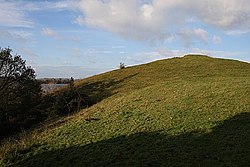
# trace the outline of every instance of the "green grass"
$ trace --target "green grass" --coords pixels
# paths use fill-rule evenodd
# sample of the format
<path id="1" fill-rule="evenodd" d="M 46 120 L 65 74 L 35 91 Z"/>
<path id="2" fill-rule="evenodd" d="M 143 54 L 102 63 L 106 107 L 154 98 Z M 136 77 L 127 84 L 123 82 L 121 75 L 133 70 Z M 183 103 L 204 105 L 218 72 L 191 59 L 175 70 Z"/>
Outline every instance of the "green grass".
<path id="1" fill-rule="evenodd" d="M 2 143 L 1 150 L 1 166 L 20 166 L 250 166 L 250 64 L 237 61 L 211 58 L 206 56 L 188 56 L 158 61 L 143 65 L 113 71 L 85 79 L 76 84 L 79 91 L 82 91 L 89 95 L 96 104 L 74 115 L 64 119 L 63 121 L 41 132 L 34 132 L 22 137 L 18 140 L 12 140 Z"/>

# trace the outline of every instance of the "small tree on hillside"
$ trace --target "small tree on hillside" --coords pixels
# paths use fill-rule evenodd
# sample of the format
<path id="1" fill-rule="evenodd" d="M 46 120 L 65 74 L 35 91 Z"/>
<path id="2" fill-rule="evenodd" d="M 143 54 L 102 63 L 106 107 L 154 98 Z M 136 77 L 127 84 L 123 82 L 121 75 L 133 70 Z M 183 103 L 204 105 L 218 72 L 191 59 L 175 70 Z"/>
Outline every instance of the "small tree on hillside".
<path id="1" fill-rule="evenodd" d="M 124 63 L 120 62 L 119 68 L 122 69 L 124 69 L 126 67 Z"/>

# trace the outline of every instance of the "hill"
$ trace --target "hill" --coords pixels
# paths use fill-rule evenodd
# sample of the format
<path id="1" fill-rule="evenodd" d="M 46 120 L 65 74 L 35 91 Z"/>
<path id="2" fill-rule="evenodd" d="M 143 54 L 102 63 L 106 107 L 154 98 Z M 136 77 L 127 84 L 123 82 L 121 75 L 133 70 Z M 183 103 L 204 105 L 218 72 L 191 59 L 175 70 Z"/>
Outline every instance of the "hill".
<path id="1" fill-rule="evenodd" d="M 250 166 L 250 160 L 250 81 L 250 64 L 238 61 L 213 58 L 206 56 L 188 55 L 181 58 L 173 58 L 113 71 L 78 81 L 75 86 L 79 91 L 86 92 L 95 104 L 72 116 L 66 118 L 48 126 L 46 130 L 33 132 L 22 137 L 17 141 L 9 141 L 1 144 L 1 165 L 6 166 L 125 166 Z"/>

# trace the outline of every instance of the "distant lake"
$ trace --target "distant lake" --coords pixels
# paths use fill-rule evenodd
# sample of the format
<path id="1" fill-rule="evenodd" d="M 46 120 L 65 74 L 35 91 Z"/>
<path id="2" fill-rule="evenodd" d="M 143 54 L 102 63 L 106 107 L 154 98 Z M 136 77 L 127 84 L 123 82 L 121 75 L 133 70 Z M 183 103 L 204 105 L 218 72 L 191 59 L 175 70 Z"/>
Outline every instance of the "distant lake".
<path id="1" fill-rule="evenodd" d="M 46 93 L 48 93 L 60 88 L 61 87 L 65 86 L 66 85 L 68 84 L 41 84 L 42 90 Z"/>

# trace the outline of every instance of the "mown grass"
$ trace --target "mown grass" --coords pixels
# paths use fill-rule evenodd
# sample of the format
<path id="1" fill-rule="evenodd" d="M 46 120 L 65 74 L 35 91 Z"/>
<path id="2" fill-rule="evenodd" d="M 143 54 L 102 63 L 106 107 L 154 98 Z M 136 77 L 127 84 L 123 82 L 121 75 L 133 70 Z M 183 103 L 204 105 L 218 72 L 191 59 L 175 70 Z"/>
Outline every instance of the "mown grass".
<path id="1" fill-rule="evenodd" d="M 78 91 L 85 91 L 96 104 L 70 117 L 63 123 L 40 132 L 34 132 L 26 135 L 17 140 L 2 143 L 1 150 L 1 166 L 20 166 L 250 166 L 250 64 L 231 60 L 216 59 L 205 56 L 193 56 L 157 61 L 152 63 L 110 72 L 85 79 L 77 83 Z"/>

